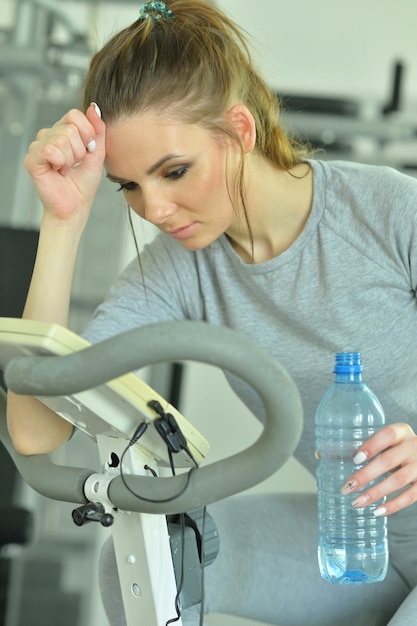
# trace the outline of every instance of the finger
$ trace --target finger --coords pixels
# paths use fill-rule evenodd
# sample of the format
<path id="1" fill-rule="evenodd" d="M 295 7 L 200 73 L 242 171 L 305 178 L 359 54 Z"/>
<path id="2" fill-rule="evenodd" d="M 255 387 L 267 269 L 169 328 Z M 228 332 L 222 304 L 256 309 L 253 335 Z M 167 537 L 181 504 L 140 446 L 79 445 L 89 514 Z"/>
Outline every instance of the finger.
<path id="1" fill-rule="evenodd" d="M 417 484 L 412 484 L 409 488 L 405 490 L 395 497 L 387 501 L 376 508 L 373 512 L 375 517 L 388 516 L 393 514 L 408 507 L 417 502 Z"/>
<path id="2" fill-rule="evenodd" d="M 416 436 L 413 430 L 407 423 L 400 423 L 389 425 L 384 427 L 367 440 L 364 444 L 357 449 L 353 461 L 355 464 L 360 465 L 369 460 L 388 448 L 396 445 L 405 439 L 409 439 Z"/>
<path id="3" fill-rule="evenodd" d="M 381 453 L 350 477 L 348 479 L 341 490 L 343 495 L 356 492 L 366 487 L 367 485 L 391 472 L 399 478 L 401 477 L 397 474 L 398 470 L 394 472 L 399 466 L 406 468 L 409 473 L 405 482 L 396 488 L 402 487 L 413 480 L 417 479 L 417 474 L 412 473 L 412 468 L 417 462 L 417 438 L 413 437 Z"/>
<path id="4" fill-rule="evenodd" d="M 89 120 L 87 116 L 77 109 L 71 109 L 53 127 L 58 132 L 64 128 L 71 140 L 76 141 L 80 138 L 84 147 L 84 153 L 91 153 L 95 151 L 96 143 L 96 129 L 94 124 Z"/>
<path id="5" fill-rule="evenodd" d="M 93 142 L 89 150 L 91 152 L 95 152 L 97 146 L 101 151 L 105 151 L 105 134 L 106 128 L 105 124 L 102 119 L 101 111 L 96 102 L 92 102 L 88 108 L 86 112 L 86 116 L 88 120 L 94 128 L 95 136 L 94 134 Z M 95 146 L 92 150 L 91 148 L 91 147 Z"/>
<path id="6" fill-rule="evenodd" d="M 97 121 L 102 119 L 102 114 L 100 108 L 97 103 L 93 102 L 91 102 L 87 110 L 86 115 L 91 122 L 95 127 L 98 133 L 100 131 L 101 123 Z"/>
<path id="7" fill-rule="evenodd" d="M 54 170 L 59 172 L 63 175 L 67 175 L 70 171 L 77 163 L 81 163 L 86 153 L 86 149 L 77 128 L 72 125 L 68 125 L 59 127 L 59 133 L 56 129 L 50 136 L 45 136 L 39 151 L 39 164 L 41 167 L 41 171 L 34 169 L 34 176 L 44 171 L 43 165 L 47 164 Z"/>
<path id="8" fill-rule="evenodd" d="M 32 143 L 26 156 L 24 162 L 26 168 L 32 177 L 36 178 L 40 177 L 51 170 L 60 171 L 64 168 L 69 169 L 74 161 L 72 150 L 66 148 L 63 141 L 57 143 L 56 138 L 50 137 L 48 142 L 45 138 L 45 143 L 37 141 Z"/>
<path id="9" fill-rule="evenodd" d="M 378 502 L 392 494 L 396 493 L 406 487 L 408 487 L 404 493 L 408 492 L 411 481 L 410 474 L 417 479 L 417 463 L 415 463 L 402 467 L 393 473 L 388 475 L 385 479 L 372 486 L 364 492 L 359 494 L 352 502 L 353 508 L 363 508 L 369 506 Z M 405 494 L 403 500 L 406 507 L 415 501 L 411 499 Z"/>

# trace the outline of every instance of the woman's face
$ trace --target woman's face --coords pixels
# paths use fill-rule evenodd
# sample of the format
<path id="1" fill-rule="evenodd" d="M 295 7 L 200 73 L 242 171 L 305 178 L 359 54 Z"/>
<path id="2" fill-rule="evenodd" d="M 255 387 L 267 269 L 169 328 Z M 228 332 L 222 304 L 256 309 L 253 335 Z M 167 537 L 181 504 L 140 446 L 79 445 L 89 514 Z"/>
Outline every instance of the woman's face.
<path id="1" fill-rule="evenodd" d="M 139 216 L 152 223 L 191 250 L 204 248 L 224 233 L 238 227 L 238 220 L 228 192 L 226 180 L 226 168 L 232 175 L 238 161 L 239 149 L 233 142 L 216 138 L 205 128 L 172 120 L 166 116 L 146 113 L 127 119 L 108 124 L 106 134 L 106 167 L 108 179 L 118 183 L 129 205 Z"/>

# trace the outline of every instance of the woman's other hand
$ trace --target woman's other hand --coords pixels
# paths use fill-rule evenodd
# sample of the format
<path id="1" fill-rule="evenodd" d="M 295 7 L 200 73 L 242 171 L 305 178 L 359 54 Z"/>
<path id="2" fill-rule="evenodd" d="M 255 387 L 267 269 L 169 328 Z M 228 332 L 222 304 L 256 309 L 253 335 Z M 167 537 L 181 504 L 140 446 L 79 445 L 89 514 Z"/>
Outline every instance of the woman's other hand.
<path id="1" fill-rule="evenodd" d="M 387 496 L 387 501 L 376 508 L 374 512 L 375 516 L 390 515 L 409 506 L 417 501 L 417 436 L 411 427 L 405 423 L 397 423 L 383 428 L 365 442 L 355 453 L 354 462 L 359 465 L 366 463 L 364 467 L 360 469 L 348 479 L 342 489 L 344 495 L 353 494 L 364 489 L 353 501 L 351 505 L 357 508 L 362 508 L 373 504 Z M 370 483 L 385 476 L 383 480 L 372 486 L 366 488 Z M 390 499 L 388 498 L 397 491 L 401 492 Z"/>

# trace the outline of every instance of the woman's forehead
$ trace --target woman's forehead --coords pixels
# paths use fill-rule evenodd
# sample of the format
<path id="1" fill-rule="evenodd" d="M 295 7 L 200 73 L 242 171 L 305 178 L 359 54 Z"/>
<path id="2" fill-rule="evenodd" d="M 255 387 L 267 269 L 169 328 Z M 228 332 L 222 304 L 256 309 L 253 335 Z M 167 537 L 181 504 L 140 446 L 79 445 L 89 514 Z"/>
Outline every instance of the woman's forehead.
<path id="1" fill-rule="evenodd" d="M 183 158 L 194 158 L 203 151 L 210 153 L 213 149 L 217 152 L 220 146 L 218 141 L 209 130 L 204 127 L 194 124 L 187 124 L 180 120 L 174 120 L 169 116 L 147 114 L 139 114 L 113 123 L 107 127 L 106 136 L 106 165 L 107 172 L 117 178 L 134 163 L 143 172 L 155 170 L 156 164 Z"/>
<path id="2" fill-rule="evenodd" d="M 214 140 L 213 132 L 201 124 L 188 123 L 178 117 L 157 113 L 145 112 L 114 121 L 107 125 L 106 140 L 107 149 L 127 147 L 131 145 L 140 146 L 148 150 L 154 147 L 162 147 L 172 152 L 182 151 L 181 146 L 196 143 L 206 143 Z"/>

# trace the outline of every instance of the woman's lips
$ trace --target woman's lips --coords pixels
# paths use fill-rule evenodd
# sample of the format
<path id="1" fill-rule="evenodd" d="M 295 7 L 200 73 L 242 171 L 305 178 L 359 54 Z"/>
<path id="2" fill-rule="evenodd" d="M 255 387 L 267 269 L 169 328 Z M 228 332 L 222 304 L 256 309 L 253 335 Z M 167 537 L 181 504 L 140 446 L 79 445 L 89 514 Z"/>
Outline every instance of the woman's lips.
<path id="1" fill-rule="evenodd" d="M 169 234 L 175 239 L 183 239 L 188 237 L 192 234 L 195 229 L 198 223 L 194 222 L 193 223 L 183 227 L 175 229 L 176 230 L 169 231 Z"/>

